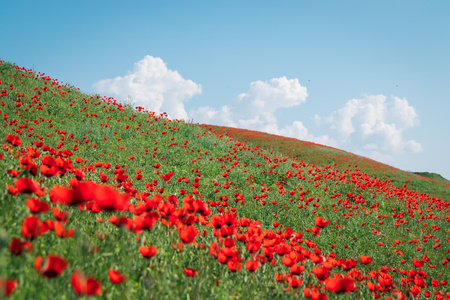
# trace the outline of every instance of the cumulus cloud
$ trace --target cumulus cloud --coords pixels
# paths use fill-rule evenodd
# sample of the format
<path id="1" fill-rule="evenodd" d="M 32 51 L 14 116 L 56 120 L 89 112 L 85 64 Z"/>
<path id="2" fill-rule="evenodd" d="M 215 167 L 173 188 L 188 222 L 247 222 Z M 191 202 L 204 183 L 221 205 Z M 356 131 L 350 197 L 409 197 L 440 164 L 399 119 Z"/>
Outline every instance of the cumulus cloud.
<path id="1" fill-rule="evenodd" d="M 165 62 L 160 58 L 146 56 L 141 60 L 135 63 L 133 68 L 127 75 L 98 81 L 93 86 L 96 92 L 113 96 L 120 101 L 131 97 L 136 106 L 142 106 L 157 113 L 167 112 L 171 118 L 186 119 L 193 118 L 195 122 L 250 129 L 305 140 L 352 151 L 384 161 L 390 161 L 393 155 L 399 155 L 406 152 L 419 152 L 423 149 L 418 141 L 404 138 L 404 131 L 419 125 L 419 119 L 414 107 L 410 105 L 406 98 L 392 97 L 388 98 L 383 95 L 368 95 L 364 97 L 350 100 L 340 109 L 325 117 L 316 115 L 311 118 L 318 125 L 325 125 L 329 130 L 328 135 L 314 136 L 301 121 L 295 120 L 289 125 L 280 127 L 276 114 L 280 109 L 293 108 L 302 105 L 308 96 L 307 88 L 301 85 L 298 79 L 289 79 L 285 77 L 275 78 L 265 81 L 253 81 L 247 91 L 240 94 L 228 104 L 217 108 L 206 105 L 186 113 L 185 103 L 195 95 L 201 94 L 202 86 L 190 80 L 185 79 L 176 71 L 168 69 Z"/>
<path id="2" fill-rule="evenodd" d="M 389 99 L 383 95 L 368 95 L 363 98 L 350 100 L 340 109 L 333 112 L 330 116 L 323 118 L 315 115 L 314 120 L 318 123 L 327 124 L 332 131 L 336 132 L 340 144 L 357 145 L 363 150 L 367 151 L 371 156 L 382 157 L 386 160 L 386 155 L 394 154 L 397 155 L 407 152 L 420 152 L 422 149 L 421 144 L 414 140 L 406 140 L 403 136 L 403 131 L 419 125 L 419 119 L 414 107 L 410 105 L 406 98 L 392 97 Z"/>
<path id="3" fill-rule="evenodd" d="M 176 71 L 168 69 L 165 62 L 160 58 L 147 55 L 141 60 L 135 63 L 133 69 L 127 75 L 114 78 L 101 80 L 93 84 L 94 90 L 99 93 L 114 97 L 119 100 L 125 100 L 130 96 L 135 106 L 142 106 L 151 111 L 158 113 L 167 112 L 170 117 L 181 119 L 188 119 L 188 115 L 185 109 L 184 102 L 196 95 L 202 93 L 202 87 L 191 80 L 186 80 Z"/>
<path id="4" fill-rule="evenodd" d="M 251 83 L 248 91 L 237 96 L 237 97 L 231 105 L 223 106 L 219 109 L 208 107 L 201 107 L 196 110 L 189 112 L 196 122 L 243 128 L 271 133 L 274 134 L 322 143 L 333 146 L 336 145 L 335 141 L 327 136 L 315 137 L 309 133 L 307 128 L 299 121 L 295 121 L 290 125 L 280 128 L 275 113 L 281 108 L 289 108 L 298 106 L 305 102 L 308 95 L 307 88 L 301 85 L 297 79 L 288 79 L 284 77 L 274 78 L 268 81 L 256 81 Z"/>

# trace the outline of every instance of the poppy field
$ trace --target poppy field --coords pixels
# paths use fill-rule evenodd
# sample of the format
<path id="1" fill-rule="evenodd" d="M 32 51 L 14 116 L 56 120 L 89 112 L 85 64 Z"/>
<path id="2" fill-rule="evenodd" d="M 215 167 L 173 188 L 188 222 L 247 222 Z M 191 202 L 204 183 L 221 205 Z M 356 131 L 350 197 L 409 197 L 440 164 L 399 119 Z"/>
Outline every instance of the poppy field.
<path id="1" fill-rule="evenodd" d="M 450 181 L 437 174 L 425 172 L 407 172 L 373 160 L 369 158 L 356 155 L 352 153 L 331 147 L 317 144 L 312 142 L 298 140 L 294 138 L 285 137 L 267 133 L 243 129 L 213 125 L 205 125 L 218 132 L 226 132 L 230 137 L 244 141 L 277 151 L 287 156 L 293 156 L 308 162 L 313 162 L 320 165 L 332 165 L 336 167 L 345 169 L 350 164 L 357 164 L 359 169 L 365 173 L 375 175 L 378 179 L 389 180 L 395 185 L 400 187 L 407 183 L 409 188 L 422 193 L 426 193 L 436 198 L 440 198 L 446 201 L 450 201 Z"/>
<path id="2" fill-rule="evenodd" d="M 121 104 L 111 97 L 84 94 L 78 89 L 38 72 L 0 61 L 0 113 L 2 117 L 0 161 L 0 297 L 11 299 L 73 299 L 79 297 L 114 299 L 361 299 L 449 299 L 450 227 L 450 205 L 447 201 L 365 172 L 355 163 L 310 161 L 274 148 L 260 147 L 215 130 L 212 125 L 196 125 L 137 107 Z"/>

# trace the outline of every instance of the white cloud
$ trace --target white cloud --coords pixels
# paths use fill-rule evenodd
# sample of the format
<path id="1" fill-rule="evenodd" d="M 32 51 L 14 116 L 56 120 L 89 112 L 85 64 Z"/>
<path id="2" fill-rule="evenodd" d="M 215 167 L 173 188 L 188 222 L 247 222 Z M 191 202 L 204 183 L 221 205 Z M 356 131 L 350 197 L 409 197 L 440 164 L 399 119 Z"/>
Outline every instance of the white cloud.
<path id="1" fill-rule="evenodd" d="M 308 129 L 304 126 L 302 122 L 298 121 L 294 121 L 290 126 L 287 126 L 279 130 L 279 133 L 284 136 L 293 137 L 298 137 L 299 139 L 303 139 L 308 138 L 309 134 L 308 133 Z"/>
<path id="2" fill-rule="evenodd" d="M 218 110 L 208 106 L 203 106 L 194 111 L 190 111 L 189 114 L 195 123 L 201 123 L 215 125 L 219 125 L 231 127 L 236 127 L 236 125 L 232 119 L 232 114 L 231 110 L 229 106 L 223 106 Z"/>
<path id="3" fill-rule="evenodd" d="M 274 78 L 269 81 L 256 81 L 251 83 L 248 91 L 239 95 L 234 106 L 233 117 L 235 123 L 239 126 L 255 129 L 259 128 L 264 131 L 272 130 L 276 130 L 277 120 L 274 114 L 279 108 L 288 108 L 300 105 L 305 102 L 308 95 L 306 87 L 301 86 L 298 79 L 287 79 L 285 76 L 280 78 Z"/>
<path id="4" fill-rule="evenodd" d="M 278 121 L 275 115 L 276 111 L 281 108 L 290 108 L 300 105 L 305 102 L 308 95 L 307 88 L 301 85 L 297 79 L 288 79 L 284 77 L 274 78 L 268 81 L 256 81 L 251 83 L 249 88 L 246 93 L 239 94 L 231 106 L 223 106 L 217 110 L 211 107 L 201 107 L 194 111 L 189 112 L 195 122 L 222 125 L 260 131 L 325 144 L 332 146 L 336 146 L 336 142 L 327 136 L 316 137 L 309 133 L 307 128 L 299 121 L 295 121 L 291 124 L 280 129 L 278 125 Z"/>
<path id="5" fill-rule="evenodd" d="M 126 99 L 131 96 L 135 106 L 142 106 L 151 111 L 158 113 L 167 112 L 170 117 L 181 119 L 188 119 L 188 115 L 185 110 L 184 102 L 197 94 L 201 94 L 202 90 L 201 85 L 197 84 L 193 81 L 184 79 L 178 72 L 168 69 L 165 62 L 160 58 L 147 55 L 141 60 L 135 63 L 133 70 L 123 77 L 119 77 L 101 80 L 93 84 L 93 86 L 96 92 L 113 96 L 120 100 Z"/>
<path id="6" fill-rule="evenodd" d="M 328 117 L 322 118 L 318 116 L 314 118 L 317 123 L 328 124 L 330 128 L 336 132 L 339 139 L 340 143 L 349 145 L 367 151 L 371 156 L 386 157 L 392 154 L 397 155 L 407 152 L 420 152 L 422 149 L 420 143 L 414 140 L 405 140 L 403 137 L 403 130 L 419 125 L 419 119 L 414 107 L 410 106 L 407 100 L 403 98 L 393 97 L 389 100 L 383 95 L 369 95 L 359 99 L 351 99 L 340 109 L 334 112 Z"/>
<path id="7" fill-rule="evenodd" d="M 396 120 L 400 128 L 404 129 L 416 126 L 420 124 L 417 113 L 415 112 L 415 108 L 409 105 L 407 99 L 403 98 L 393 97 L 394 102 L 390 111 L 392 115 L 390 117 L 391 120 Z"/>

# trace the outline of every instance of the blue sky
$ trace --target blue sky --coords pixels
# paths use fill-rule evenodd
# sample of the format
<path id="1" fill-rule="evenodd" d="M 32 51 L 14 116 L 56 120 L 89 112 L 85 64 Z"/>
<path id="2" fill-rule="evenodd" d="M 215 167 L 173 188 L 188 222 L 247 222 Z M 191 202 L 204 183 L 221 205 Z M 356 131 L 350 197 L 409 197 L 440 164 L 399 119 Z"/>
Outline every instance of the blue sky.
<path id="1" fill-rule="evenodd" d="M 26 1 L 5 1 L 1 4 L 3 28 L 0 46 L 0 58 L 37 71 L 78 87 L 84 92 L 101 94 L 124 100 L 130 97 L 134 103 L 159 112 L 166 111 L 174 118 L 187 118 L 197 122 L 249 128 L 321 143 L 369 157 L 405 170 L 438 172 L 450 180 L 450 117 L 450 56 L 450 1 L 382 1 L 160 1 L 78 1 L 69 3 L 58 1 Z"/>

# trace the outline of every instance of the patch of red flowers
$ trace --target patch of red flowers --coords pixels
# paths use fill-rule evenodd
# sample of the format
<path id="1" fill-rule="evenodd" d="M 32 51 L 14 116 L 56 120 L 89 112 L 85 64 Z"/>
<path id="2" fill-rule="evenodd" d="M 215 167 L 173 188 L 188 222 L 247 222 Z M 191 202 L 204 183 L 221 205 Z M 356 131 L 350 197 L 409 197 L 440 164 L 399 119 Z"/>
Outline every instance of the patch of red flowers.
<path id="1" fill-rule="evenodd" d="M 35 267 L 38 272 L 38 273 L 42 274 L 42 276 L 49 278 L 53 278 L 58 276 L 62 274 L 67 267 L 68 263 L 63 257 L 56 255 L 49 254 L 45 259 L 45 260 L 40 256 L 38 256 L 35 260 Z"/>
<path id="2" fill-rule="evenodd" d="M 126 280 L 127 278 L 127 276 L 125 276 L 118 271 L 113 269 L 109 269 L 108 274 L 108 276 L 111 282 L 112 282 L 115 284 L 120 284 Z"/>
<path id="3" fill-rule="evenodd" d="M 122 194 L 112 187 L 104 185 L 97 184 L 91 181 L 84 182 L 76 182 L 74 187 L 70 188 L 63 186 L 55 186 L 50 191 L 50 198 L 54 204 L 59 203 L 70 205 L 76 205 L 92 201 L 102 210 L 111 211 L 122 211 L 128 209 L 130 196 L 129 194 Z"/>
<path id="4" fill-rule="evenodd" d="M 187 276 L 191 277 L 195 277 L 194 276 L 199 274 L 198 271 L 195 270 L 191 268 L 184 268 L 184 272 Z"/>
<path id="5" fill-rule="evenodd" d="M 9 192 L 14 195 L 16 195 L 20 193 L 29 194 L 34 193 L 39 197 L 40 197 L 44 196 L 45 192 L 45 190 L 40 188 L 39 183 L 35 180 L 25 177 L 24 177 L 14 181 L 14 186 L 12 186 L 8 185 Z"/>
<path id="6" fill-rule="evenodd" d="M 14 291 L 17 287 L 18 286 L 18 282 L 17 280 L 9 279 L 4 279 L 0 278 L 0 294 L 2 294 L 6 297 L 9 297 Z"/>
<path id="7" fill-rule="evenodd" d="M 141 246 L 140 245 L 139 250 L 142 256 L 146 258 L 150 258 L 156 255 L 157 251 L 158 251 L 157 247 L 156 247 L 149 245 L 147 247 L 145 246 Z"/>
<path id="8" fill-rule="evenodd" d="M 101 293 L 102 287 L 101 282 L 97 280 L 97 279 L 93 277 L 87 276 L 83 273 L 79 271 L 75 270 L 72 275 L 71 278 L 71 283 L 72 287 L 77 294 L 85 296 L 98 295 Z"/>

